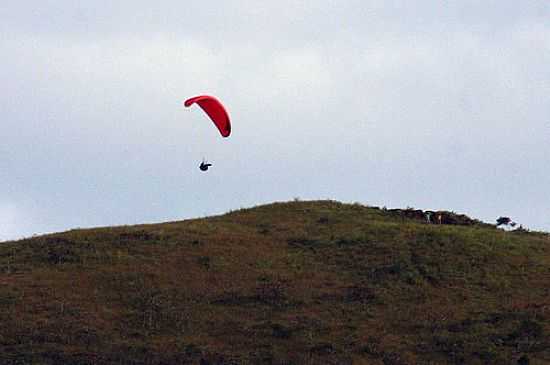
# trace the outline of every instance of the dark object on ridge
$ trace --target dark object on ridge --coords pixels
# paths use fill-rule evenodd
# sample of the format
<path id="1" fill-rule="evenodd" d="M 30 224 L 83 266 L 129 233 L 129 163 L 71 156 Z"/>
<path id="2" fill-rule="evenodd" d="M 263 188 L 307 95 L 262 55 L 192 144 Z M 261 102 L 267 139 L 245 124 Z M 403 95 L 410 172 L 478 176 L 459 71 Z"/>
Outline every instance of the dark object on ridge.
<path id="1" fill-rule="evenodd" d="M 460 225 L 468 226 L 477 225 L 483 225 L 483 222 L 469 217 L 463 214 L 458 214 L 454 212 L 444 211 L 433 211 L 429 210 L 425 211 L 418 209 L 409 208 L 407 209 L 387 209 L 383 212 L 390 215 L 403 220 L 410 219 L 418 221 L 427 222 L 427 215 L 429 212 L 429 222 L 437 224 Z"/>
<path id="2" fill-rule="evenodd" d="M 207 171 L 210 166 L 211 166 L 213 165 L 204 161 L 202 161 L 199 167 L 201 171 Z"/>
<path id="3" fill-rule="evenodd" d="M 500 216 L 496 221 L 497 223 L 497 227 L 501 225 L 511 225 L 511 223 L 514 223 L 515 226 L 515 224 L 516 223 L 512 222 L 511 218 L 507 217 Z"/>

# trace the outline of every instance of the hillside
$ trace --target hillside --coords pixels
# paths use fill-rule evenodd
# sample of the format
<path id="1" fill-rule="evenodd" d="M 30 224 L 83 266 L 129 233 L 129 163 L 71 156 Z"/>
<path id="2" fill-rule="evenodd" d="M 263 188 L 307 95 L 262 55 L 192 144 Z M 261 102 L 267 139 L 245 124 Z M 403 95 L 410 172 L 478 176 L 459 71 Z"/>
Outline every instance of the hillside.
<path id="1" fill-rule="evenodd" d="M 550 238 L 547 234 L 523 231 L 506 232 L 476 220 L 446 212 L 449 224 L 430 224 L 413 210 L 388 210 L 329 201 L 293 202 L 237 210 L 221 216 L 160 224 L 75 230 L 0 244 L 0 364 L 422 364 L 550 364 Z"/>

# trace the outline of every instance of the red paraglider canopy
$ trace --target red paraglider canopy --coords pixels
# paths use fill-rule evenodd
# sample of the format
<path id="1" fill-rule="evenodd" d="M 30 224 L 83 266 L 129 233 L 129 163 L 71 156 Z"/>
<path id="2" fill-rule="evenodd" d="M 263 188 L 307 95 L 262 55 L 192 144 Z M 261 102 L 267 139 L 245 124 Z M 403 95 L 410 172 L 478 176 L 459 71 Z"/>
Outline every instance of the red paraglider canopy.
<path id="1" fill-rule="evenodd" d="M 208 115 L 214 123 L 220 132 L 223 137 L 228 137 L 231 132 L 231 128 L 230 119 L 228 114 L 226 110 L 219 100 L 212 96 L 204 95 L 200 95 L 188 99 L 184 102 L 185 107 L 189 107 L 196 102 Z"/>

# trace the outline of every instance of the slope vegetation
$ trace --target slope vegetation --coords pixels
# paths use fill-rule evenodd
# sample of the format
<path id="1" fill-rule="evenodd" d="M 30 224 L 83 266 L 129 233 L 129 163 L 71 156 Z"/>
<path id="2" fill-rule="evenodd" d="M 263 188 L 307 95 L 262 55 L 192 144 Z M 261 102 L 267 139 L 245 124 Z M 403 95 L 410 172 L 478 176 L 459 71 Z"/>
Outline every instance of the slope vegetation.
<path id="1" fill-rule="evenodd" d="M 0 364 L 386 364 L 550 364 L 550 237 L 546 234 L 521 231 L 507 232 L 460 215 L 462 224 L 428 224 L 419 214 L 327 201 L 293 202 L 244 209 L 215 217 L 160 224 L 76 230 L 0 244 Z"/>

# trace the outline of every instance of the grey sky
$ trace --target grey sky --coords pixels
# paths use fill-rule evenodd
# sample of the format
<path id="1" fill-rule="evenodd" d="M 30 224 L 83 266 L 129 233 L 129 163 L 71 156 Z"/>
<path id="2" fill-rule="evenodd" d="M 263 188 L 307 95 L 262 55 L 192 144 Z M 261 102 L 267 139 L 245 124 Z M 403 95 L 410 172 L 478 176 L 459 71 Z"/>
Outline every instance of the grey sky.
<path id="1" fill-rule="evenodd" d="M 529 228 L 550 230 L 549 158 L 550 130 L 550 2 L 544 1 L 315 1 L 231 1 L 216 2 L 166 1 L 10 1 L 0 7 L 0 58 L 0 240 L 78 227 L 156 222 L 208 215 L 276 200 L 326 198 L 391 207 L 413 206 L 424 209 L 450 209 L 492 222 L 500 215 L 508 215 Z M 233 119 L 233 136 L 223 140 L 198 108 L 184 109 L 183 99 L 202 93 L 217 95 L 227 106 Z M 207 174 L 201 173 L 196 166 L 204 155 L 215 164 Z"/>

